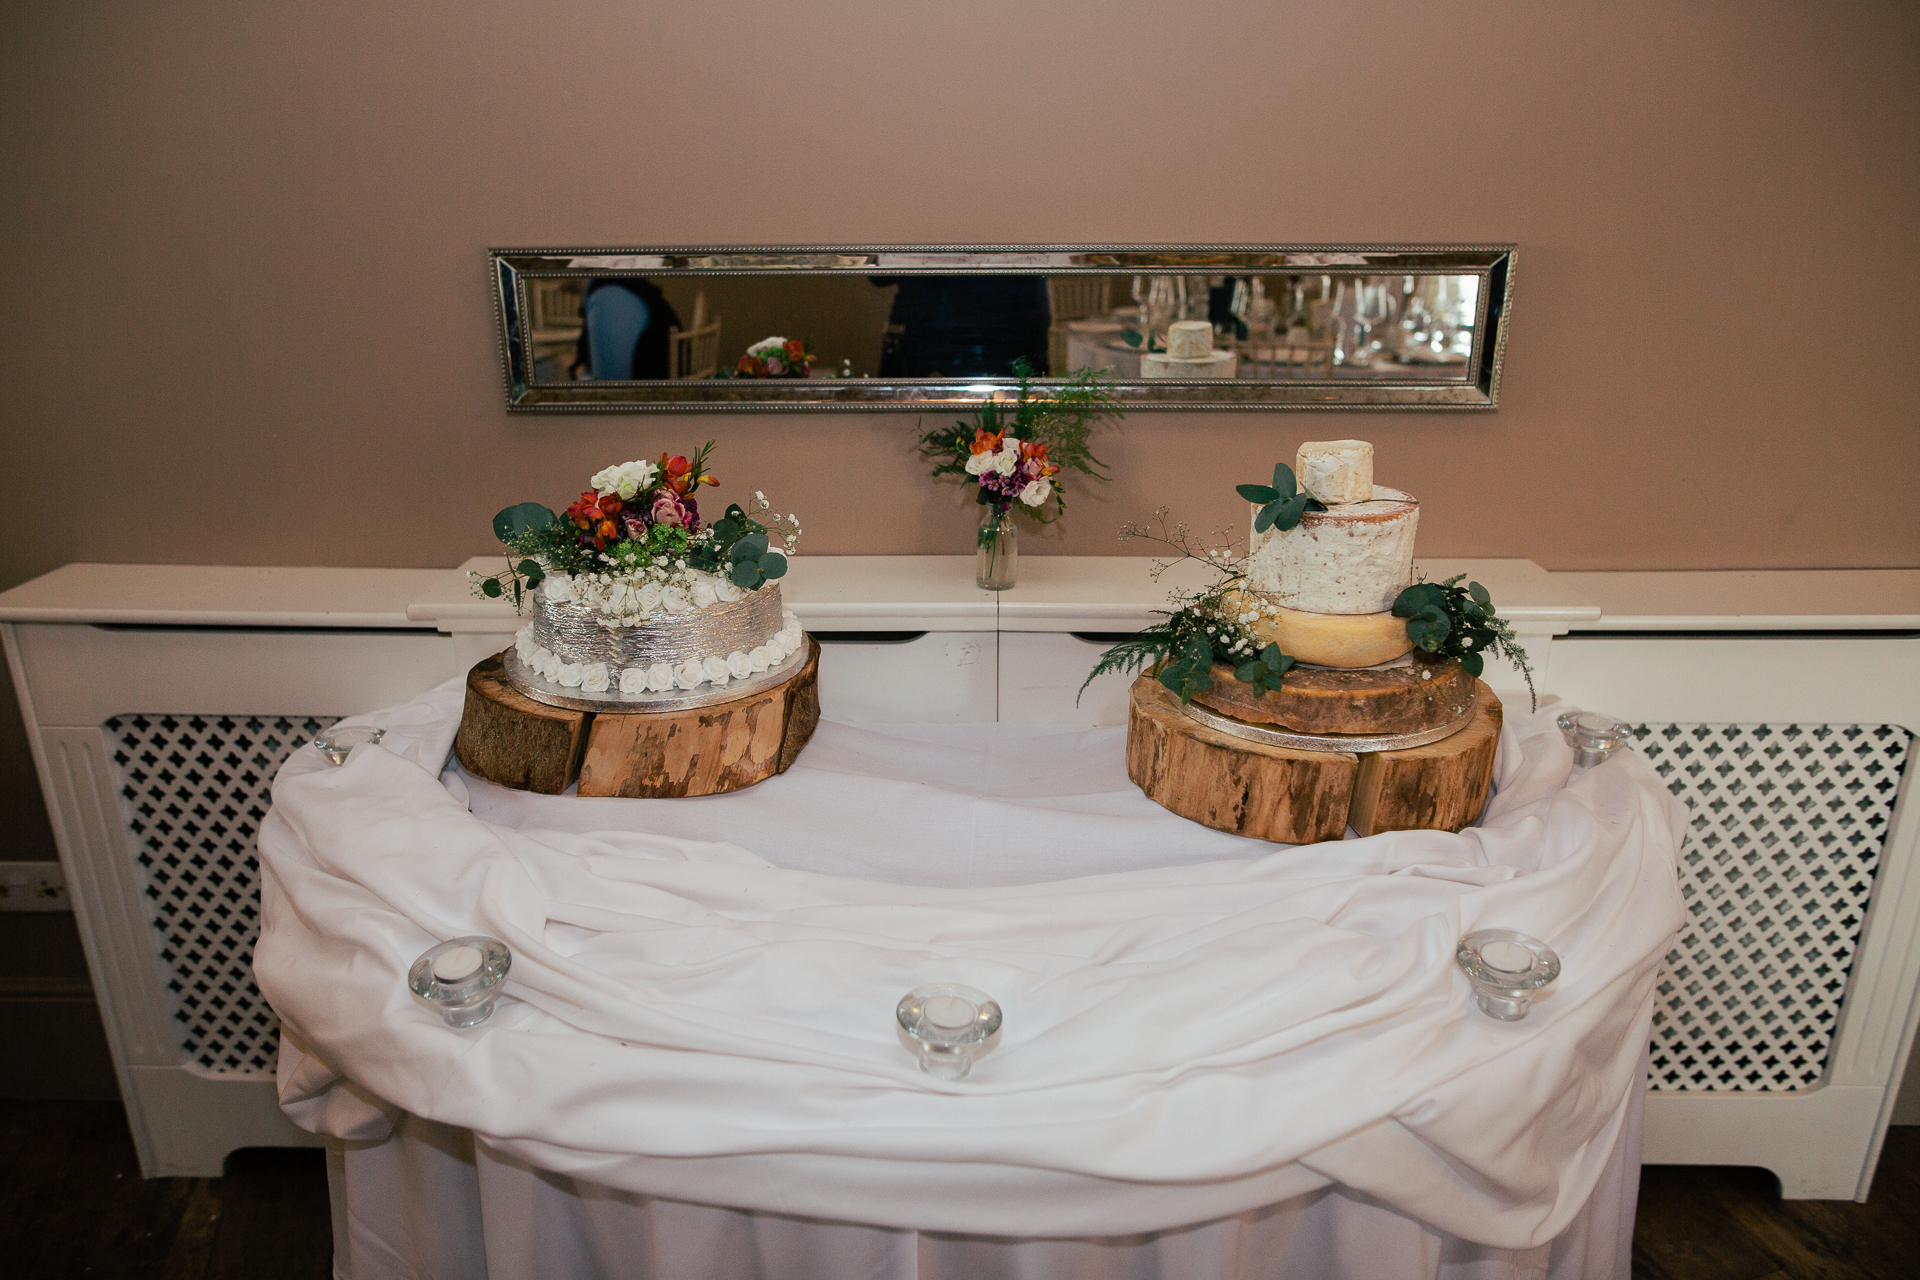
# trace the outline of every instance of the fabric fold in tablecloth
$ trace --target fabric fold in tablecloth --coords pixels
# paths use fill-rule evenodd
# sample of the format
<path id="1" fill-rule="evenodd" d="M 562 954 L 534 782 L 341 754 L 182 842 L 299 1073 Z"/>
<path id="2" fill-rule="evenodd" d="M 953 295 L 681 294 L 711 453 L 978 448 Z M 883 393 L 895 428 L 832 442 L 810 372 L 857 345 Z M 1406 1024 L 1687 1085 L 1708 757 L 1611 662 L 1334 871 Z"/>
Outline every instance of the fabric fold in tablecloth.
<path id="1" fill-rule="evenodd" d="M 392 1107 L 463 1128 L 537 1166 L 635 1192 L 877 1225 L 1017 1236 L 1126 1234 L 1230 1215 L 1337 1181 L 1457 1237 L 1525 1249 L 1553 1238 L 1582 1206 L 1615 1143 L 1646 1042 L 1656 970 L 1683 915 L 1673 869 L 1686 811 L 1631 752 L 1575 776 L 1551 710 L 1510 716 L 1501 739 L 1496 794 L 1480 827 L 1287 847 L 1225 837 L 1159 810 L 1125 779 L 1122 730 L 864 729 L 827 723 L 790 772 L 739 795 L 683 801 L 582 800 L 509 794 L 444 766 L 463 697 L 455 681 L 411 704 L 362 719 L 389 732 L 338 768 L 303 750 L 282 769 L 260 840 L 265 910 L 255 972 L 284 1025 L 281 1102 L 298 1124 L 341 1138 L 378 1138 Z M 905 990 L 935 980 L 966 982 L 994 994 L 1007 1014 L 1001 1040 L 962 1083 L 923 1076 L 896 1034 L 891 1010 Z M 1462 933 L 1498 925 L 1538 935 L 1562 954 L 1563 978 L 1524 1023 L 1499 1024 L 1475 1012 L 1452 953 Z M 409 999 L 403 975 L 434 942 L 470 932 L 501 937 L 515 953 L 505 1001 L 481 1029 L 455 1032 Z"/>

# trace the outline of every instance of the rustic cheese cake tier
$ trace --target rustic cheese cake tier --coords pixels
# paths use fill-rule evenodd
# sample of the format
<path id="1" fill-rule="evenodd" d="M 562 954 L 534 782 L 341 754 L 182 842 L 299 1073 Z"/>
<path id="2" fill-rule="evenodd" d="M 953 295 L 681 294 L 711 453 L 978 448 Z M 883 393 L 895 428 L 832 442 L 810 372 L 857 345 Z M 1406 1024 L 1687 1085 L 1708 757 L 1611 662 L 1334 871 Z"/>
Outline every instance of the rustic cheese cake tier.
<path id="1" fill-rule="evenodd" d="M 1261 643 L 1274 643 L 1299 662 L 1338 668 L 1364 668 L 1392 661 L 1410 652 L 1414 646 L 1406 631 L 1406 620 L 1388 612 L 1348 615 L 1314 613 L 1282 607 L 1259 595 L 1236 592 L 1227 597 L 1230 608 L 1254 619 L 1248 624 Z"/>
<path id="2" fill-rule="evenodd" d="M 1412 582 L 1413 551 L 1418 518 L 1418 502 L 1409 493 L 1374 485 L 1371 500 L 1337 505 L 1324 511 L 1306 513 L 1292 530 L 1269 529 L 1252 535 L 1247 566 L 1247 586 L 1285 608 L 1317 614 L 1360 615 L 1389 612 L 1397 595 Z"/>

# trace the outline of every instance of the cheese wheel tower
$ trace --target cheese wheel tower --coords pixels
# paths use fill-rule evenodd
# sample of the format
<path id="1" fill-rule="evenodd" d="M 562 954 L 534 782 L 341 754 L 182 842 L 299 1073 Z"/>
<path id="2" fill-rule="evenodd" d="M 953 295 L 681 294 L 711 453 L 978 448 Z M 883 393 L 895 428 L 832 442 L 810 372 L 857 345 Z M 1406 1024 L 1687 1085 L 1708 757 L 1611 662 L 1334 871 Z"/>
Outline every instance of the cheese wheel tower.
<path id="1" fill-rule="evenodd" d="M 1327 511 L 1306 513 L 1292 530 L 1269 529 L 1252 535 L 1247 575 L 1253 608 L 1261 614 L 1254 631 L 1303 663 L 1355 669 L 1391 661 L 1412 650 L 1403 620 L 1390 614 L 1395 597 L 1412 582 L 1412 561 L 1419 505 L 1409 493 L 1372 484 L 1372 445 L 1358 440 L 1303 443 L 1296 458 L 1295 472 L 1302 489 L 1327 505 Z"/>

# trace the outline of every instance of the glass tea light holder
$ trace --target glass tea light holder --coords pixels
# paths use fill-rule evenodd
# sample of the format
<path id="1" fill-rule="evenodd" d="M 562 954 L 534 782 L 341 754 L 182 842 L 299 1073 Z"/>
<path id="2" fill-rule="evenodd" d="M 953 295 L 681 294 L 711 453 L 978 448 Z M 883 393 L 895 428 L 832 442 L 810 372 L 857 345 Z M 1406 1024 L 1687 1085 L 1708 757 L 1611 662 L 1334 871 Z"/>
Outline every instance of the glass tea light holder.
<path id="1" fill-rule="evenodd" d="M 1540 940 L 1509 929 L 1487 929 L 1474 932 L 1459 940 L 1455 961 L 1471 982 L 1476 1005 L 1490 1017 L 1509 1022 L 1523 1020 L 1528 1014 L 1532 998 L 1559 978 L 1561 970 L 1560 958 Z"/>
<path id="2" fill-rule="evenodd" d="M 385 735 L 385 729 L 360 726 L 346 727 L 335 727 L 324 731 L 313 740 L 313 745 L 335 766 L 343 765 L 355 746 L 377 744 Z"/>
<path id="3" fill-rule="evenodd" d="M 1625 723 L 1597 713 L 1583 711 L 1563 713 L 1555 722 L 1575 751 L 1575 768 L 1586 768 L 1600 763 L 1634 735 Z"/>
<path id="4" fill-rule="evenodd" d="M 916 1044 L 921 1070 L 940 1078 L 958 1080 L 969 1075 L 978 1047 L 1002 1028 L 1003 1014 L 997 1003 L 985 993 L 966 985 L 938 983 L 918 987 L 902 998 L 895 1011 L 899 1025 Z"/>
<path id="5" fill-rule="evenodd" d="M 496 939 L 478 935 L 455 938 L 429 949 L 416 960 L 408 972 L 408 988 L 417 1002 L 441 1015 L 450 1027 L 469 1028 L 485 1021 L 492 1013 L 503 982 L 511 966 L 511 954 L 506 944 Z"/>

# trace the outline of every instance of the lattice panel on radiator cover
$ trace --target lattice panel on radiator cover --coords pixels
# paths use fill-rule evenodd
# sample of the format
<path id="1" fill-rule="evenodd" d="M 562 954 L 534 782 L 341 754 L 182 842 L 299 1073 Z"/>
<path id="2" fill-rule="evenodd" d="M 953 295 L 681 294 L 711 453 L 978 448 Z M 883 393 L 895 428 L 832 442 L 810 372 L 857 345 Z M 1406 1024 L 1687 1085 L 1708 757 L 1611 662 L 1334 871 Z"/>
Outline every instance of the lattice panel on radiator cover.
<path id="1" fill-rule="evenodd" d="M 1635 727 L 1636 746 L 1693 812 L 1678 875 L 1690 916 L 1659 977 L 1653 1022 L 1652 1089 L 1675 1091 L 1784 1091 L 1814 1086 L 1824 1070 L 1913 735 L 1901 726 L 1723 724 L 1644 724 Z"/>
<path id="2" fill-rule="evenodd" d="M 256 851 L 257 828 L 270 805 L 269 787 L 280 764 L 338 717 L 153 715 L 131 714 L 111 718 L 102 726 L 113 740 L 138 861 L 146 872 L 151 924 L 175 1002 L 185 1057 L 207 1071 L 230 1075 L 273 1075 L 277 1058 L 278 1021 L 254 982 L 250 962 L 259 931 L 260 883 Z"/>

